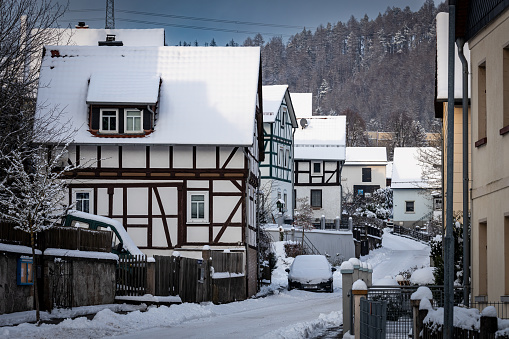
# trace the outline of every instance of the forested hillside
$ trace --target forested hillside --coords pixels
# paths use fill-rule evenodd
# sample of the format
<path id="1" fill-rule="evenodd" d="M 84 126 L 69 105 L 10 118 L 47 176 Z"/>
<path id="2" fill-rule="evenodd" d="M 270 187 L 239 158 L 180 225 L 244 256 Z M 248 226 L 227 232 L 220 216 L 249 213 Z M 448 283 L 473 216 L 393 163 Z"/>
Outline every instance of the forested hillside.
<path id="1" fill-rule="evenodd" d="M 352 113 L 358 113 L 371 129 L 384 130 L 391 130 L 390 122 L 396 117 L 406 116 L 411 120 L 418 121 L 426 129 L 430 128 L 433 118 L 433 108 L 436 42 L 435 37 L 435 18 L 438 11 L 446 11 L 446 4 L 440 4 L 437 8 L 432 0 L 427 0 L 417 12 L 413 12 L 408 8 L 389 8 L 382 14 L 373 19 L 366 16 L 359 20 L 352 16 L 347 23 L 339 22 L 318 27 L 314 32 L 304 30 L 285 41 L 280 37 L 274 37 L 267 41 L 260 35 L 245 40 L 244 46 L 256 45 L 262 46 L 263 84 L 288 84 L 291 92 L 310 92 L 314 94 L 313 107 L 315 114 L 335 115 L 344 114 L 348 110 Z"/>

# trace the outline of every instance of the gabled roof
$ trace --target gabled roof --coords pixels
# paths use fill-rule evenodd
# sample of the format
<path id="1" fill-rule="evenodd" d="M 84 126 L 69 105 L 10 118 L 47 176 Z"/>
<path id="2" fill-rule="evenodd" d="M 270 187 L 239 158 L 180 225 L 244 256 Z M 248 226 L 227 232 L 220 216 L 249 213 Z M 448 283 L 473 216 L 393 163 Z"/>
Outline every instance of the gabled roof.
<path id="1" fill-rule="evenodd" d="M 98 41 L 105 41 L 107 35 L 115 35 L 115 40 L 123 42 L 124 46 L 164 46 L 165 42 L 165 32 L 163 28 L 151 29 L 93 29 L 89 28 L 85 29 L 65 28 L 50 28 L 47 30 L 52 30 L 57 33 L 58 40 L 52 43 L 55 45 L 66 45 L 89 46 L 98 46 Z"/>
<path id="2" fill-rule="evenodd" d="M 346 147 L 346 157 L 345 166 L 348 165 L 387 165 L 387 160 L 386 147 Z"/>
<path id="3" fill-rule="evenodd" d="M 286 104 L 288 108 L 288 112 L 293 126 L 295 129 L 297 126 L 297 121 L 295 116 L 293 104 L 288 89 L 288 85 L 269 85 L 265 86 L 262 86 L 263 108 L 264 112 L 263 117 L 263 123 L 273 123 L 275 120 L 283 100 L 285 100 Z"/>
<path id="4" fill-rule="evenodd" d="M 47 52 L 42 63 L 37 101 L 38 105 L 37 116 L 45 115 L 57 105 L 63 112 L 55 122 L 55 127 L 67 126 L 69 122 L 79 130 L 74 137 L 76 143 L 105 144 L 125 144 L 134 143 L 198 145 L 236 145 L 247 146 L 253 144 L 260 64 L 260 47 L 109 47 L 47 46 Z M 105 87 L 110 79 L 130 75 L 133 71 L 147 78 L 160 80 L 159 97 L 154 133 L 142 138 L 96 138 L 88 130 L 88 117 L 87 96 L 94 88 L 96 79 L 104 81 L 97 86 L 111 93 L 112 101 L 116 101 L 114 91 Z M 60 57 L 52 57 L 51 50 L 57 50 Z"/>
<path id="5" fill-rule="evenodd" d="M 423 173 L 424 165 L 420 158 L 420 151 L 432 150 L 432 147 L 396 147 L 394 150 L 394 158 L 392 172 L 392 177 L 391 188 L 395 189 L 402 188 L 430 188 L 430 184 L 423 180 Z"/>
<path id="6" fill-rule="evenodd" d="M 295 146 L 294 151 L 295 159 L 322 160 L 333 160 L 344 161 L 346 157 L 346 116 L 319 116 L 321 117 L 306 118 L 308 125 L 304 128 L 299 127 L 295 131 Z"/>
<path id="7" fill-rule="evenodd" d="M 447 101 L 448 97 L 448 63 L 449 19 L 449 14 L 444 12 L 438 13 L 436 18 L 437 32 L 437 59 L 436 63 L 437 70 L 436 89 L 437 101 Z M 454 95 L 455 99 L 462 99 L 463 95 L 462 64 L 459 57 L 457 48 L 455 47 Z M 470 69 L 470 50 L 467 43 L 465 43 L 463 50 L 464 55 Z M 468 96 L 470 99 L 471 76 L 468 76 Z"/>
<path id="8" fill-rule="evenodd" d="M 304 118 L 312 117 L 312 93 L 291 93 L 292 101 L 297 119 Z"/>

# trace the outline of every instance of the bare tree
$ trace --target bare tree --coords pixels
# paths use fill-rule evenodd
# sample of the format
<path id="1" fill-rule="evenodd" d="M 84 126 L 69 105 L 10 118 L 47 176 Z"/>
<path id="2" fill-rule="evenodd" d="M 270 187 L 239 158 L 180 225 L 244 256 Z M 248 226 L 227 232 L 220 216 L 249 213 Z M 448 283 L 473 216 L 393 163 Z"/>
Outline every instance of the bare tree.
<path id="1" fill-rule="evenodd" d="M 19 229 L 30 234 L 32 254 L 36 263 L 35 240 L 36 234 L 55 225 L 66 213 L 69 207 L 63 204 L 64 196 L 68 182 L 63 179 L 65 173 L 75 170 L 77 166 L 67 165 L 67 144 L 57 144 L 49 148 L 42 145 L 25 149 L 16 149 L 1 155 L 6 166 L 1 168 L 3 178 L 0 182 L 0 219 L 16 224 L 15 228 Z M 37 282 L 37 274 L 34 274 L 34 295 L 36 306 L 36 320 L 40 322 L 39 304 Z"/>
<path id="2" fill-rule="evenodd" d="M 58 40 L 59 31 L 47 29 L 57 25 L 57 20 L 63 15 L 65 7 L 48 0 L 2 0 L 0 4 L 0 117 L 0 150 L 7 152 L 12 149 L 26 147 L 31 142 L 35 105 L 35 95 L 37 91 L 40 64 L 44 45 L 54 43 Z"/>

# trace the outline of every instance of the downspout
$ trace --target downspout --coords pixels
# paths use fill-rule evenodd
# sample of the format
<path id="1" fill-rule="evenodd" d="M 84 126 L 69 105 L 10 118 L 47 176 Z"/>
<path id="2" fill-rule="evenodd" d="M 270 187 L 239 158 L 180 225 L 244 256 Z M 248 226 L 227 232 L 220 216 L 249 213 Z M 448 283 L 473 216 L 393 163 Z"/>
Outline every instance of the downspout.
<path id="1" fill-rule="evenodd" d="M 155 124 L 155 113 L 151 108 L 149 104 L 147 104 L 147 110 L 151 113 L 152 119 L 151 129 L 152 128 L 154 128 Z M 143 129 L 143 126 L 142 127 Z"/>
<path id="2" fill-rule="evenodd" d="M 250 295 L 249 294 L 249 255 L 248 251 L 249 247 L 249 215 L 248 211 L 249 197 L 249 188 L 251 176 L 251 160 L 245 146 L 243 150 L 244 155 L 247 160 L 247 168 L 248 172 L 245 195 L 245 204 L 246 208 L 245 219 L 245 245 L 246 251 L 245 249 L 246 257 L 246 275 L 247 279 L 246 284 L 246 296 Z M 258 243 L 258 238 L 257 241 Z"/>
<path id="3" fill-rule="evenodd" d="M 459 37 L 456 41 L 458 48 L 458 54 L 462 64 L 462 80 L 463 84 L 462 93 L 462 98 L 463 114 L 462 118 L 463 156 L 463 302 L 467 307 L 469 306 L 470 268 L 470 244 L 469 233 L 470 221 L 469 214 L 468 191 L 469 174 L 468 171 L 468 92 L 468 63 L 464 55 L 464 39 Z"/>
<path id="4" fill-rule="evenodd" d="M 444 242 L 444 333 L 444 338 L 453 338 L 454 302 L 454 238 L 453 231 L 454 227 L 453 210 L 453 187 L 454 183 L 453 179 L 454 167 L 454 101 L 455 83 L 454 85 L 455 71 L 455 36 L 456 14 L 456 0 L 449 0 L 449 23 L 448 46 L 448 99 L 447 122 L 447 174 L 446 197 L 446 228 Z"/>

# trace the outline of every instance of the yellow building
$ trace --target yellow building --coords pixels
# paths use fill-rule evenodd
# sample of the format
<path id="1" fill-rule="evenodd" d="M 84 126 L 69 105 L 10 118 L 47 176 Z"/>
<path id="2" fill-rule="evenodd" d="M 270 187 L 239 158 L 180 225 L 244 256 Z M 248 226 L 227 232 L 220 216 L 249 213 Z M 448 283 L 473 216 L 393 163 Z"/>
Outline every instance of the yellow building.
<path id="1" fill-rule="evenodd" d="M 474 301 L 505 301 L 503 296 L 509 295 L 509 81 L 509 6 L 507 2 L 472 0 L 468 2 L 459 2 L 457 8 L 456 35 L 468 41 L 470 53 L 472 124 L 472 190 L 471 194 L 472 202 L 471 222 L 472 226 L 472 295 Z"/>

